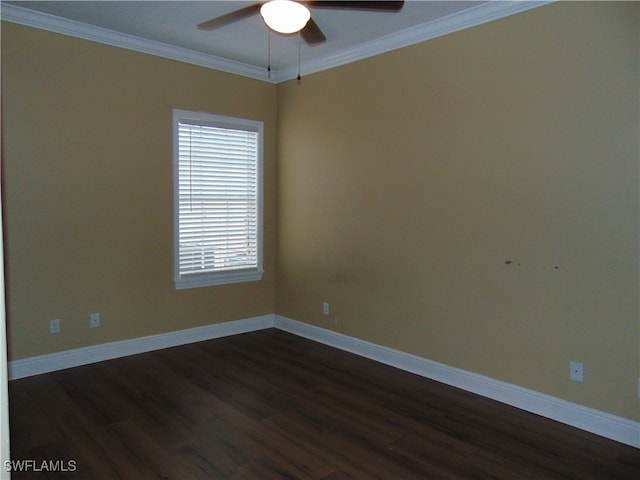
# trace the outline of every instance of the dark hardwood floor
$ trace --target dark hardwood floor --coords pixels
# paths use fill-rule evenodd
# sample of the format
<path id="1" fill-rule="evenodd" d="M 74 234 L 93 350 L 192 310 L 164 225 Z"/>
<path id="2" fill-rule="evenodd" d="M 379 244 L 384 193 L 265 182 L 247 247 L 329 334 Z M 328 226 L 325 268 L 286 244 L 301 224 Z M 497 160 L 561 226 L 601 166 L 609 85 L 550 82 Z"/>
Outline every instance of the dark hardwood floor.
<path id="1" fill-rule="evenodd" d="M 144 479 L 148 478 L 195 479 L 422 479 L 640 479 L 640 450 L 629 447 L 481 397 L 272 329 L 148 353 L 13 381 L 9 385 L 12 459 L 36 461 L 62 460 L 67 472 L 14 472 L 12 478 Z"/>

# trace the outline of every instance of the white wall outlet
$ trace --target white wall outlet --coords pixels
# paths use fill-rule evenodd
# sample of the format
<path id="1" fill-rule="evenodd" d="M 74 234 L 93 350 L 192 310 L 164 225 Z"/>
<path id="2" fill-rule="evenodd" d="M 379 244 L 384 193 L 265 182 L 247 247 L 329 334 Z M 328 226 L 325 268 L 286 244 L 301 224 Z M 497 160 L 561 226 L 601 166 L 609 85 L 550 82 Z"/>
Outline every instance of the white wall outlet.
<path id="1" fill-rule="evenodd" d="M 329 315 L 330 310 L 329 305 L 329 303 L 325 302 L 324 302 L 322 307 L 322 311 L 323 315 Z"/>
<path id="2" fill-rule="evenodd" d="M 580 362 L 575 362 L 571 361 L 570 364 L 570 380 L 582 383 L 584 379 L 583 374 L 583 364 Z"/>
<path id="3" fill-rule="evenodd" d="M 89 322 L 90 328 L 96 328 L 100 327 L 100 313 L 91 313 L 89 317 Z"/>
<path id="4" fill-rule="evenodd" d="M 49 333 L 52 334 L 59 334 L 60 332 L 60 320 L 58 319 L 53 319 L 49 320 Z"/>

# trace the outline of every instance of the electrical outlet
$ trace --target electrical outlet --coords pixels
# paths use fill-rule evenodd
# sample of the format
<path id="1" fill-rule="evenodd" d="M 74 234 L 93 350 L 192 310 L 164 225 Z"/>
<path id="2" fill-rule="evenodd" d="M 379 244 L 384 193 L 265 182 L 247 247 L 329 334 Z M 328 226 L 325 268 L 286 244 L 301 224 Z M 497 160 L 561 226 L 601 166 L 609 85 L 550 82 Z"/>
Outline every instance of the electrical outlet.
<path id="1" fill-rule="evenodd" d="M 323 315 L 329 315 L 330 310 L 329 303 L 325 302 L 324 301 L 322 309 Z"/>
<path id="2" fill-rule="evenodd" d="M 52 334 L 59 334 L 60 332 L 60 320 L 58 319 L 53 319 L 49 320 L 49 333 Z"/>
<path id="3" fill-rule="evenodd" d="M 89 317 L 89 322 L 90 328 L 96 328 L 100 327 L 100 313 L 91 313 Z"/>
<path id="4" fill-rule="evenodd" d="M 583 374 L 583 364 L 580 362 L 575 362 L 571 361 L 570 364 L 570 380 L 582 383 L 584 379 Z"/>

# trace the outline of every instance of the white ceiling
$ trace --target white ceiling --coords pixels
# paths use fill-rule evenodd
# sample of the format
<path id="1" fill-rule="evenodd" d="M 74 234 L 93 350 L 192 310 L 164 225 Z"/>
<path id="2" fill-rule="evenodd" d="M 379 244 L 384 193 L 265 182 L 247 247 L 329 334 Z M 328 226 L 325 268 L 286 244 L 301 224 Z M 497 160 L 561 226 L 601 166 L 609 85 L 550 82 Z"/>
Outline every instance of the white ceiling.
<path id="1" fill-rule="evenodd" d="M 271 34 L 271 75 L 267 76 L 268 32 L 260 16 L 256 15 L 213 31 L 203 31 L 196 28 L 197 24 L 257 2 L 247 1 L 3 1 L 1 5 L 2 19 L 22 24 L 189 62 L 277 83 L 295 77 L 298 71 L 298 48 L 300 44 L 301 71 L 304 75 L 432 38 L 539 6 L 547 2 L 472 1 L 406 1 L 401 11 L 392 13 L 320 9 L 312 9 L 312 16 L 327 38 L 325 43 L 309 46 L 299 40 L 297 35 L 288 36 Z"/>

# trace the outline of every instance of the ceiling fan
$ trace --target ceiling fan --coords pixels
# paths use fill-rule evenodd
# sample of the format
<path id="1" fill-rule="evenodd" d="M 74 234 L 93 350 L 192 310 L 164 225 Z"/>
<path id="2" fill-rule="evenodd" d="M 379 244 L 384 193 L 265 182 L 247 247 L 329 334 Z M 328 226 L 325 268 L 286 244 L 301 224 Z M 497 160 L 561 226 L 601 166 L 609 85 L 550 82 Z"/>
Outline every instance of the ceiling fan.
<path id="1" fill-rule="evenodd" d="M 216 29 L 259 13 L 261 14 L 265 22 L 270 29 L 279 33 L 288 34 L 300 32 L 301 38 L 309 45 L 325 42 L 326 38 L 321 29 L 312 18 L 308 7 L 315 9 L 324 9 L 362 10 L 378 12 L 396 12 L 402 9 L 404 1 L 306 1 L 273 0 L 253 4 L 199 24 L 197 29 L 206 30 Z M 296 23 L 282 26 L 281 21 L 294 17 L 298 18 Z"/>

